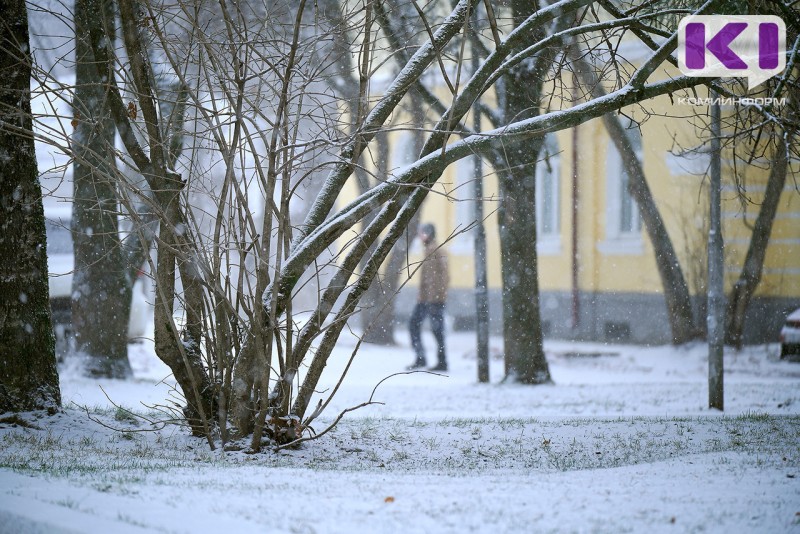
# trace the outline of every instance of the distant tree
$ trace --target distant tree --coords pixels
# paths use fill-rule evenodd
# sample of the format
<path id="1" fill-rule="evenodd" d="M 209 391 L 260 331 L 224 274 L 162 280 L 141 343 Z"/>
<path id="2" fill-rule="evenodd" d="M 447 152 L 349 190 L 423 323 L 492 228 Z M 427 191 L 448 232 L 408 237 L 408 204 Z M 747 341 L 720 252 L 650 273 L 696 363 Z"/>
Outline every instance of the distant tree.
<path id="1" fill-rule="evenodd" d="M 353 137 L 365 114 L 370 74 L 373 64 L 376 31 L 378 27 L 376 13 L 382 6 L 370 4 L 365 11 L 366 17 L 361 26 L 354 27 L 354 21 L 346 15 L 347 3 L 339 0 L 318 0 L 317 6 L 326 24 L 325 32 L 330 36 L 330 42 L 322 40 L 320 54 L 329 56 L 333 61 L 328 62 L 328 71 L 324 78 L 329 87 L 346 107 L 350 119 L 344 135 Z M 365 341 L 385 345 L 394 344 L 393 333 L 394 314 L 391 303 L 394 292 L 387 292 L 377 277 L 361 301 L 363 311 L 359 317 Z M 379 134 L 376 138 L 377 147 L 375 161 L 377 168 L 374 174 L 377 180 L 388 175 L 389 151 L 388 140 L 386 134 Z M 360 194 L 368 191 L 374 182 L 366 165 L 366 158 L 362 156 L 360 163 L 355 169 L 356 183 Z M 358 55 L 354 58 L 351 48 L 351 34 L 358 31 L 363 37 L 358 49 Z M 365 229 L 374 217 L 369 215 L 361 224 Z"/>
<path id="2" fill-rule="evenodd" d="M 788 167 L 788 148 L 781 143 L 776 148 L 774 161 L 771 167 L 764 198 L 754 225 L 746 256 L 739 275 L 727 299 L 725 323 L 725 342 L 738 348 L 742 347 L 746 310 L 761 280 L 766 253 L 772 227 L 786 179 Z M 788 136 L 787 142 L 794 136 Z"/>
<path id="3" fill-rule="evenodd" d="M 665 299 L 673 344 L 685 343 L 699 337 L 700 331 L 696 325 L 689 288 L 678 258 L 662 217 L 648 184 L 643 166 L 632 146 L 625 127 L 617 114 L 608 114 L 603 117 L 605 127 L 622 160 L 623 167 L 629 178 L 628 189 L 637 206 L 654 251 L 655 261 L 659 274 Z M 571 46 L 569 50 L 573 71 L 587 92 L 591 97 L 600 98 L 607 94 L 601 83 L 599 78 L 576 46 Z"/>
<path id="4" fill-rule="evenodd" d="M 53 412 L 61 405 L 49 300 L 45 228 L 41 189 L 39 184 L 32 129 L 30 94 L 31 64 L 26 6 L 24 0 L 1 0 L 0 7 L 3 17 L 0 47 L 0 211 L 0 345 L 0 412 L 44 409 Z"/>
<path id="5" fill-rule="evenodd" d="M 116 0 L 75 0 L 76 83 L 73 104 L 75 130 L 72 135 L 73 179 L 73 228 L 75 265 L 72 296 L 72 315 L 75 337 L 75 347 L 88 375 L 118 378 L 130 377 L 132 373 L 128 358 L 128 331 L 134 286 L 149 255 L 158 229 L 158 219 L 153 212 L 153 194 L 148 181 L 141 173 L 129 172 L 125 175 L 117 168 L 115 142 L 116 128 L 109 102 L 108 81 L 115 78 Z M 186 93 L 174 76 L 151 73 L 150 77 L 159 96 L 157 104 L 162 121 L 166 165 L 173 166 L 183 150 L 183 131 Z M 106 53 L 101 60 L 96 58 L 90 40 L 91 28 L 102 29 Z M 125 110 L 132 122 L 142 119 L 135 100 L 130 100 Z M 143 43 L 143 53 L 152 54 L 148 41 Z"/>
<path id="6" fill-rule="evenodd" d="M 386 50 L 376 50 L 379 27 L 385 40 L 389 42 L 389 49 L 400 68 L 405 64 L 414 48 L 420 46 L 420 38 L 427 35 L 413 23 L 418 16 L 413 2 L 406 0 L 394 2 L 390 5 L 379 2 L 370 4 L 367 10 L 370 32 L 366 34 L 367 21 L 355 22 L 345 14 L 353 6 L 341 0 L 320 0 L 317 5 L 326 22 L 330 37 L 329 56 L 334 59 L 325 78 L 327 83 L 341 101 L 346 103 L 350 120 L 348 135 L 354 135 L 366 109 L 368 85 L 375 55 L 382 56 Z M 418 218 L 413 218 L 405 238 L 398 241 L 384 265 L 360 301 L 358 318 L 363 334 L 364 342 L 382 345 L 394 345 L 395 314 L 394 301 L 401 284 L 401 274 L 408 258 L 408 246 L 416 234 Z M 374 149 L 363 155 L 360 164 L 355 169 L 356 183 L 361 194 L 389 176 L 391 151 L 387 131 L 376 133 Z M 409 94 L 410 104 L 403 109 L 410 115 L 411 147 L 393 147 L 404 150 L 414 157 L 420 153 L 424 142 L 423 126 L 425 111 L 420 97 L 413 89 Z M 357 65 L 353 65 L 352 38 L 353 33 L 364 33 L 369 37 L 360 44 Z M 364 161 L 371 154 L 375 172 L 369 171 Z M 374 216 L 369 216 L 360 224 L 366 229 Z M 365 256 L 359 268 L 365 267 L 368 256 Z M 428 5 L 428 9 L 436 10 L 436 5 Z"/>
<path id="7" fill-rule="evenodd" d="M 95 60 L 89 40 L 90 17 L 106 29 L 108 39 L 113 42 L 115 35 L 114 1 L 90 2 L 86 0 L 76 0 L 74 20 L 75 33 L 76 77 L 75 95 L 72 103 L 75 127 L 72 137 L 73 163 L 73 208 L 72 225 L 75 266 L 72 281 L 72 319 L 76 351 L 82 357 L 86 374 L 114 378 L 128 378 L 132 373 L 127 354 L 128 328 L 132 290 L 132 276 L 126 269 L 119 231 L 119 204 L 115 175 L 115 129 L 107 103 L 107 80 L 114 76 L 113 65 Z"/>
<path id="8" fill-rule="evenodd" d="M 723 140 L 730 148 L 735 160 L 739 160 L 748 165 L 757 157 L 765 157 L 769 162 L 769 172 L 764 196 L 753 224 L 747 251 L 739 274 L 728 296 L 725 314 L 725 343 L 741 348 L 744 338 L 744 329 L 748 307 L 761 281 L 772 228 L 783 191 L 790 176 L 794 177 L 797 190 L 796 169 L 791 164 L 800 157 L 800 145 L 797 141 L 800 115 L 800 68 L 797 61 L 800 56 L 800 18 L 796 9 L 783 2 L 775 1 L 756 5 L 750 4 L 738 6 L 740 13 L 769 14 L 780 16 L 786 24 L 787 64 L 785 71 L 759 88 L 760 95 L 785 99 L 785 103 L 777 109 L 754 107 L 739 108 L 728 120 L 727 129 L 734 133 Z M 746 187 L 735 174 L 738 191 L 746 191 Z M 751 201 L 744 195 L 740 195 L 744 207 Z"/>
<path id="9" fill-rule="evenodd" d="M 498 214 L 501 256 L 503 311 L 503 333 L 506 377 L 509 381 L 527 384 L 539 384 L 551 382 L 548 364 L 544 354 L 539 295 L 538 258 L 536 248 L 537 233 L 536 222 L 536 163 L 543 147 L 543 137 L 533 139 L 522 149 L 503 151 L 500 157 L 501 166 L 494 166 L 498 176 L 500 200 Z M 543 88 L 558 50 L 555 43 L 539 53 L 519 63 L 507 72 L 498 88 L 498 98 L 504 123 L 528 119 L 537 115 L 543 100 Z M 517 26 L 541 9 L 538 1 L 524 0 L 511 0 L 510 7 L 513 25 Z M 530 36 L 534 40 L 542 40 L 548 35 L 548 28 L 541 26 Z M 565 25 L 563 21 L 551 25 L 563 29 Z"/>
<path id="10" fill-rule="evenodd" d="M 765 192 L 754 223 L 747 251 L 738 277 L 735 282 L 727 299 L 725 322 L 725 343 L 741 348 L 744 337 L 744 328 L 747 309 L 761 281 L 768 246 L 773 225 L 780 201 L 790 170 L 790 160 L 798 158 L 797 133 L 797 118 L 800 114 L 796 95 L 800 95 L 800 86 L 797 82 L 797 78 L 791 79 L 792 73 L 788 72 L 785 77 L 789 82 L 788 103 L 783 111 L 781 124 L 765 127 L 765 136 L 774 140 L 774 148 L 769 156 L 770 161 L 769 172 Z M 769 135 L 773 127 L 776 131 Z M 753 155 L 743 154 L 748 158 Z"/>

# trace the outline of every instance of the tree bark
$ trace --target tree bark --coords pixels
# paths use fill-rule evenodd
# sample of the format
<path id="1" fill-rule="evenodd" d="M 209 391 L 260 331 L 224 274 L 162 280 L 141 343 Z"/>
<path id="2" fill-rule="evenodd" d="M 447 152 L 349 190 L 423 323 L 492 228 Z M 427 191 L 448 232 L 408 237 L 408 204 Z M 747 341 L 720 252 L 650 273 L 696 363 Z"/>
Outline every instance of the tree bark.
<path id="1" fill-rule="evenodd" d="M 547 362 L 544 354 L 539 301 L 538 264 L 535 242 L 536 229 L 535 212 L 531 207 L 535 205 L 535 173 L 525 164 L 519 169 L 519 158 L 508 158 L 509 167 L 518 167 L 499 172 L 500 184 L 500 206 L 498 211 L 500 231 L 502 275 L 503 326 L 506 380 L 529 384 L 547 383 L 551 381 Z M 537 148 L 530 147 L 530 154 L 541 148 L 541 142 Z"/>
<path id="2" fill-rule="evenodd" d="M 733 287 L 728 300 L 725 321 L 725 343 L 741 348 L 743 341 L 743 335 L 745 315 L 748 306 L 761 280 L 764 261 L 776 212 L 786 180 L 788 164 L 787 159 L 787 148 L 783 143 L 779 143 L 776 152 L 775 159 L 772 165 L 763 201 L 753 229 L 747 253 L 740 275 Z M 789 144 L 792 139 L 793 135 L 787 135 Z"/>
<path id="3" fill-rule="evenodd" d="M 25 2 L 21 0 L 0 0 L 0 11 L 5 19 L 0 48 L 0 125 L 6 125 L 0 129 L 0 207 L 3 213 L 0 231 L 0 254 L 3 259 L 0 263 L 0 412 L 46 409 L 53 414 L 60 405 L 59 379 L 56 366 L 55 345 L 49 302 L 44 214 L 33 139 L 30 97 L 31 59 L 29 52 L 29 32 Z"/>
<path id="4" fill-rule="evenodd" d="M 107 105 L 106 82 L 113 74 L 112 65 L 99 63 L 94 56 L 89 38 L 90 18 L 94 18 L 106 30 L 106 40 L 114 40 L 114 9 L 112 0 L 100 1 L 101 10 L 93 9 L 98 3 L 76 0 L 75 11 L 76 53 L 76 86 L 73 110 L 77 124 L 72 138 L 75 155 L 73 166 L 73 211 L 72 224 L 75 267 L 72 284 L 72 318 L 77 353 L 84 357 L 85 371 L 88 375 L 127 379 L 132 373 L 127 354 L 127 336 L 132 290 L 132 280 L 125 266 L 119 234 L 118 199 L 114 178 L 115 166 L 113 154 L 115 130 Z"/>

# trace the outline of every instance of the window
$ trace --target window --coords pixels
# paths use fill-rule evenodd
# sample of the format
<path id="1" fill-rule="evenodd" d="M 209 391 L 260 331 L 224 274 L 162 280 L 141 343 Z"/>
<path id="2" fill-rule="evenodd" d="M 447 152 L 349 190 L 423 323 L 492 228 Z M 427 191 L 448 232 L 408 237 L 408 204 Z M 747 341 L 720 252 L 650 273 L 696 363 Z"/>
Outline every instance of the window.
<path id="1" fill-rule="evenodd" d="M 396 170 L 412 163 L 415 161 L 416 154 L 414 154 L 414 139 L 412 131 L 401 131 L 396 136 L 391 146 L 391 154 L 390 158 L 391 164 L 391 170 Z"/>
<path id="2" fill-rule="evenodd" d="M 45 223 L 47 246 L 47 251 L 48 255 L 64 254 L 73 255 L 73 237 L 70 228 L 70 220 L 62 218 L 56 219 L 46 218 Z"/>
<path id="3" fill-rule="evenodd" d="M 620 201 L 620 217 L 619 230 L 620 234 L 637 233 L 641 230 L 640 218 L 638 208 L 629 191 L 630 176 L 624 168 L 621 157 L 615 148 L 614 152 L 619 160 L 620 171 L 619 174 L 621 178 L 619 195 Z M 641 135 L 638 129 L 635 125 L 630 125 L 626 130 L 629 140 L 637 158 L 641 162 L 642 160 L 642 142 Z"/>
<path id="4" fill-rule="evenodd" d="M 473 229 L 467 230 L 476 222 L 475 208 L 474 173 L 475 157 L 468 157 L 459 160 L 455 166 L 455 172 L 454 181 L 450 195 L 455 203 L 455 231 L 459 232 L 453 243 L 455 252 L 470 252 L 474 244 L 474 236 Z"/>
<path id="5" fill-rule="evenodd" d="M 554 254 L 560 251 L 560 212 L 559 208 L 560 192 L 560 158 L 557 137 L 552 133 L 547 135 L 536 168 L 536 206 L 537 228 L 537 245 L 540 253 L 546 254 L 550 253 Z"/>
<path id="6" fill-rule="evenodd" d="M 642 248 L 641 237 L 641 222 L 638 207 L 629 191 L 630 178 L 624 167 L 621 156 L 612 140 L 609 140 L 607 155 L 606 230 L 607 241 L 603 245 L 608 253 L 640 253 Z M 627 120 L 626 133 L 637 158 L 641 162 L 643 153 L 641 135 L 637 125 Z M 620 244 L 627 246 L 626 250 L 619 249 Z"/>

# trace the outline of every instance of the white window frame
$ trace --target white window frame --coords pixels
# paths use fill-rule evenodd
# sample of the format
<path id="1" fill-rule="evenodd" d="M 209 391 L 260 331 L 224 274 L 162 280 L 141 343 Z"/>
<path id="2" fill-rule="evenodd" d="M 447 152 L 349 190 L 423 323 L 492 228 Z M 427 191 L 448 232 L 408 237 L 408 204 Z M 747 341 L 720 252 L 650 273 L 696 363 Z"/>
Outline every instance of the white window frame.
<path id="1" fill-rule="evenodd" d="M 467 157 L 457 161 L 454 169 L 453 190 L 451 194 L 454 204 L 454 230 L 460 233 L 452 240 L 451 252 L 459 254 L 471 254 L 474 249 L 474 229 L 464 231 L 475 222 L 474 189 L 474 157 Z"/>
<path id="2" fill-rule="evenodd" d="M 542 255 L 558 255 L 561 251 L 561 226 L 560 222 L 561 176 L 560 154 L 557 137 L 551 133 L 546 136 L 544 145 L 538 162 L 536 166 L 536 194 L 537 252 Z M 549 198 L 546 198 L 546 181 L 550 181 Z M 545 211 L 545 205 L 552 207 L 546 215 Z M 545 226 L 550 226 L 546 231 Z"/>
<path id="3" fill-rule="evenodd" d="M 637 204 L 628 191 L 627 182 L 628 175 L 624 168 L 622 158 L 613 141 L 609 140 L 607 149 L 606 174 L 606 240 L 597 245 L 600 252 L 611 255 L 636 255 L 644 253 L 644 243 L 642 237 L 642 224 Z M 641 163 L 643 154 L 641 146 L 641 136 L 635 124 L 629 124 L 627 132 L 636 151 L 636 156 Z M 629 210 L 627 224 L 630 228 L 623 229 L 623 213 L 626 203 Z"/>
<path id="4" fill-rule="evenodd" d="M 393 172 L 414 162 L 413 146 L 414 140 L 412 131 L 404 130 L 396 133 L 396 138 L 392 141 L 389 158 L 391 163 L 390 171 Z"/>

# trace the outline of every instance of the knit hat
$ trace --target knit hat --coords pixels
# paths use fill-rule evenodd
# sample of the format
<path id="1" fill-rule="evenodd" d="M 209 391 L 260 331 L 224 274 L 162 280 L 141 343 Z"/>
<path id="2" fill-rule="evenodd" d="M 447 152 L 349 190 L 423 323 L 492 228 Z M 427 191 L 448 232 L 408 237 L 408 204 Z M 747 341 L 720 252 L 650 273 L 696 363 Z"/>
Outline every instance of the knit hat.
<path id="1" fill-rule="evenodd" d="M 430 223 L 426 223 L 419 226 L 419 233 L 427 236 L 433 240 L 436 236 L 436 231 L 434 225 Z"/>

